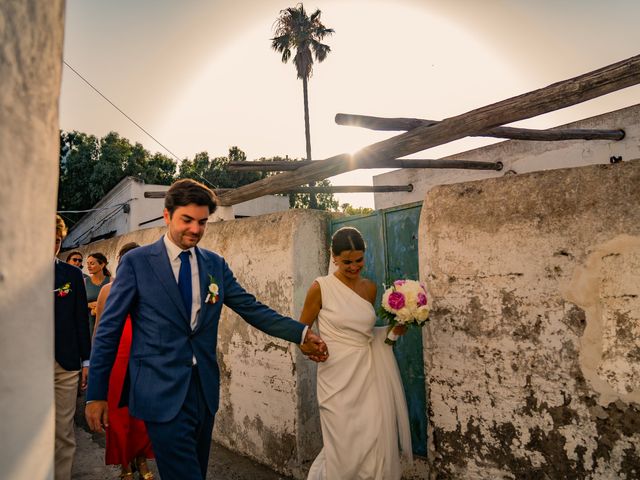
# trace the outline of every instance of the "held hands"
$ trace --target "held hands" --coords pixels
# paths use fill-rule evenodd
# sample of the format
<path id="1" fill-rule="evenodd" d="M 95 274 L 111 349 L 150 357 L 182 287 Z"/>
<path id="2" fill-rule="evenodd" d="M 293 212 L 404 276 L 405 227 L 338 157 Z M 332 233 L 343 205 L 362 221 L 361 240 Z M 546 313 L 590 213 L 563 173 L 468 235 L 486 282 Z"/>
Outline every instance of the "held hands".
<path id="1" fill-rule="evenodd" d="M 85 406 L 85 416 L 91 430 L 95 432 L 104 433 L 104 428 L 109 426 L 107 401 L 101 400 L 95 400 L 97 401 L 92 401 Z"/>
<path id="2" fill-rule="evenodd" d="M 322 362 L 326 361 L 329 355 L 328 349 L 324 341 L 309 328 L 306 334 L 304 343 L 300 347 L 301 350 L 307 357 L 316 362 Z"/>

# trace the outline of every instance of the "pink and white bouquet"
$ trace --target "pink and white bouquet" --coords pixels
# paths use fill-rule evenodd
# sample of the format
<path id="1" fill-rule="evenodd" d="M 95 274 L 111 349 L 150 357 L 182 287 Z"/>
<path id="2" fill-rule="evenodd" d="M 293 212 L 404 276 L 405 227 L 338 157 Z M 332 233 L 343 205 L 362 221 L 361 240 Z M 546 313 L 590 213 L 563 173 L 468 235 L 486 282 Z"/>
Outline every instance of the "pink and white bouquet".
<path id="1" fill-rule="evenodd" d="M 423 326 L 429 318 L 429 311 L 426 287 L 422 282 L 411 280 L 396 280 L 392 286 L 385 290 L 381 301 L 380 316 L 389 322 L 389 331 L 384 342 L 391 345 L 395 344 L 399 337 L 392 332 L 393 328 L 398 325 L 412 325 Z"/>

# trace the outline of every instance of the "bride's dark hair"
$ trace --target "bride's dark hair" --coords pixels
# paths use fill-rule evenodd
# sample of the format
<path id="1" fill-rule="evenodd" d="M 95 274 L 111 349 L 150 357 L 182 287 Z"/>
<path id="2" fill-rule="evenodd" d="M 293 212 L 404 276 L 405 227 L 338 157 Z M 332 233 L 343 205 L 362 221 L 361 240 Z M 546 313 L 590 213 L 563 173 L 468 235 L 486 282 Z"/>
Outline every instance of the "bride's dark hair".
<path id="1" fill-rule="evenodd" d="M 356 228 L 350 227 L 343 227 L 336 231 L 332 237 L 331 246 L 331 251 L 334 256 L 339 256 L 344 251 L 365 251 L 366 247 L 365 242 L 360 232 Z"/>

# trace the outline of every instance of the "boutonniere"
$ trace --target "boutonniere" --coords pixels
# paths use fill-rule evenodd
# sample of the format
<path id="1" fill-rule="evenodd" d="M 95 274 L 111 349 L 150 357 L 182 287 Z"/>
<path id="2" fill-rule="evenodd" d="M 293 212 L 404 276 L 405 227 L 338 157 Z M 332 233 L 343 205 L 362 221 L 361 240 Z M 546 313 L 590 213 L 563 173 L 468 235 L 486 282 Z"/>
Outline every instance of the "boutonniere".
<path id="1" fill-rule="evenodd" d="M 218 301 L 219 297 L 219 288 L 213 276 L 209 274 L 209 279 L 210 283 L 208 287 L 208 293 L 204 303 L 214 304 Z"/>
<path id="2" fill-rule="evenodd" d="M 68 282 L 54 290 L 54 293 L 56 293 L 58 297 L 64 297 L 68 295 L 72 290 L 71 289 L 71 284 L 72 283 Z"/>

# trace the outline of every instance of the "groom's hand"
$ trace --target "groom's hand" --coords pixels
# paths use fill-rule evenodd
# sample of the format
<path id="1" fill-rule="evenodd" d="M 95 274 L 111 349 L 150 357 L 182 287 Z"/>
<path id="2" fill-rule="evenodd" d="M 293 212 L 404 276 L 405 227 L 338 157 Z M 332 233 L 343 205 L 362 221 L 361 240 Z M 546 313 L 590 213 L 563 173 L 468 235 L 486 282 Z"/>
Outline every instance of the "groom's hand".
<path id="1" fill-rule="evenodd" d="M 91 430 L 95 432 L 103 433 L 105 428 L 109 426 L 108 413 L 107 401 L 99 400 L 92 401 L 85 406 L 85 416 Z"/>
<path id="2" fill-rule="evenodd" d="M 300 347 L 301 351 L 312 360 L 318 362 L 323 362 L 327 360 L 329 354 L 327 346 L 323 340 L 310 329 L 308 329 L 306 334 L 304 343 Z"/>

